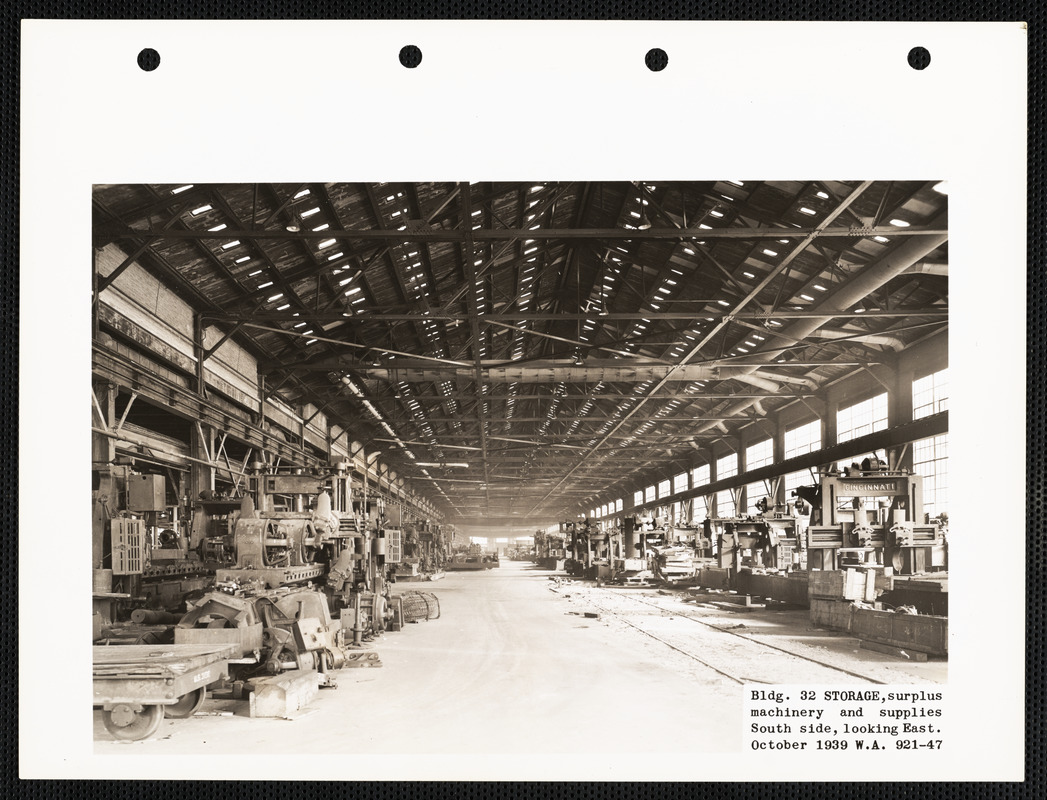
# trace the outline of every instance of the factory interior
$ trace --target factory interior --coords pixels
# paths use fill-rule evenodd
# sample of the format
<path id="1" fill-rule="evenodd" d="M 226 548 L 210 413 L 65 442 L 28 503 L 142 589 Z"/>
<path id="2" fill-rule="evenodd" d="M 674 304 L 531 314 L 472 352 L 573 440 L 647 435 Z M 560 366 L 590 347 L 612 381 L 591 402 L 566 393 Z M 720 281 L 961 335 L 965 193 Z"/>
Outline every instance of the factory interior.
<path id="1" fill-rule="evenodd" d="M 695 752 L 739 749 L 738 700 L 745 684 L 943 684 L 948 674 L 949 482 L 948 186 L 942 181 L 776 180 L 95 185 L 92 197 L 92 663 L 94 752 L 157 754 L 498 752 L 511 725 L 522 752 L 654 752 L 671 740 Z M 607 737 L 608 720 L 640 726 L 669 707 L 652 737 Z M 642 684 L 642 702 L 607 702 Z"/>

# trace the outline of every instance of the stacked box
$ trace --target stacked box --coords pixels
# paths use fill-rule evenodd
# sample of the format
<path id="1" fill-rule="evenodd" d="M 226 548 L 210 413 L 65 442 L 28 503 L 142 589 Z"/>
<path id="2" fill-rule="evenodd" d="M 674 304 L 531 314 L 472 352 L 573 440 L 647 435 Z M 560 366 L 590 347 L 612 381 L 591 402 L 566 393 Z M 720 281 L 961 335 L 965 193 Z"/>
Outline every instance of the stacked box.
<path id="1" fill-rule="evenodd" d="M 808 576 L 808 592 L 810 598 L 857 600 L 863 600 L 866 588 L 866 580 L 868 573 L 853 569 L 845 570 L 815 570 L 810 572 Z"/>
<path id="2" fill-rule="evenodd" d="M 846 632 L 850 632 L 852 627 L 852 616 L 855 610 L 854 605 L 849 601 L 811 597 L 809 601 L 810 605 L 809 617 L 813 625 L 829 628 Z"/>
<path id="3" fill-rule="evenodd" d="M 722 589 L 730 589 L 730 570 L 725 568 L 713 567 L 704 567 L 699 572 L 699 585 L 705 588 Z"/>
<path id="4" fill-rule="evenodd" d="M 936 655 L 946 655 L 948 651 L 948 618 L 936 616 L 904 614 L 860 608 L 856 608 L 853 613 L 852 630 L 860 639 Z"/>

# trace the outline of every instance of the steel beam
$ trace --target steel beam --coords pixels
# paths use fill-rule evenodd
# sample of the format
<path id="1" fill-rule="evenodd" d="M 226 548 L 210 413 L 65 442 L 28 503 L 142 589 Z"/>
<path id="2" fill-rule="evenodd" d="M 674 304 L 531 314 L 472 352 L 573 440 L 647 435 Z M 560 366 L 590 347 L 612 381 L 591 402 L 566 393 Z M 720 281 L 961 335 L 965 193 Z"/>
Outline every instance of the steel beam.
<path id="1" fill-rule="evenodd" d="M 390 240 L 406 242 L 434 241 L 465 242 L 470 235 L 474 241 L 597 239 L 630 240 L 686 239 L 691 240 L 730 239 L 750 240 L 811 237 L 867 238 L 879 235 L 893 238 L 948 234 L 946 229 L 917 227 L 901 228 L 888 225 L 872 227 L 835 227 L 813 228 L 774 227 L 752 228 L 651 228 L 646 230 L 619 228 L 561 228 L 470 230 L 450 229 L 404 230 L 363 229 L 338 231 L 336 238 L 351 240 Z M 262 230 L 184 231 L 166 231 L 162 229 L 115 229 L 108 231 L 114 239 L 147 237 L 161 239 L 196 239 L 283 240 L 332 238 L 332 231 L 315 232 L 308 229 L 293 233 L 277 229 Z"/>

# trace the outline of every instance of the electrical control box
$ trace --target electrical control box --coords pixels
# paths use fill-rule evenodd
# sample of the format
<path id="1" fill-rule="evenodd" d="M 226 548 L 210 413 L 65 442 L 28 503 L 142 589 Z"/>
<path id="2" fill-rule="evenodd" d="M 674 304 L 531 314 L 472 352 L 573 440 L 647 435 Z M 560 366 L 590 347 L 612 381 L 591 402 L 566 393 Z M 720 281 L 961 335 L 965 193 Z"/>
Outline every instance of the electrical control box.
<path id="1" fill-rule="evenodd" d="M 395 529 L 384 529 L 385 548 L 385 563 L 390 564 L 399 563 L 402 558 L 402 531 Z"/>
<path id="2" fill-rule="evenodd" d="M 114 575 L 121 575 L 142 574 L 144 565 L 145 524 L 143 520 L 124 518 L 113 518 L 110 522 L 112 553 L 112 571 Z"/>
<path id="3" fill-rule="evenodd" d="M 134 512 L 155 511 L 163 511 L 166 507 L 166 478 L 161 475 L 133 475 L 128 478 L 127 485 L 127 509 Z"/>

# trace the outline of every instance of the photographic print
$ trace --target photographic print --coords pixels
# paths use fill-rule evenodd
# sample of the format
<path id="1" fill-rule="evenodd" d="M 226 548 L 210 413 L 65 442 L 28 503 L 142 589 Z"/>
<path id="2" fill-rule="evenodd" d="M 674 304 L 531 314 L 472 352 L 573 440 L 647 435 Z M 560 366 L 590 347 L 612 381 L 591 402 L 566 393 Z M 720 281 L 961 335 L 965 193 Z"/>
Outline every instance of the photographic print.
<path id="1" fill-rule="evenodd" d="M 382 779 L 409 757 L 413 778 L 676 780 L 733 779 L 758 754 L 750 779 L 801 779 L 828 756 L 838 777 L 880 779 L 886 761 L 897 776 L 1002 776 L 1021 758 L 966 759 L 993 720 L 1007 754 L 1022 753 L 1021 696 L 989 692 L 980 677 L 990 663 L 1002 685 L 1021 686 L 1022 616 L 995 618 L 981 601 L 985 547 L 976 497 L 992 496 L 995 527 L 1020 534 L 1023 295 L 1020 126 L 1000 111 L 1015 96 L 961 60 L 966 31 L 1002 54 L 1025 40 L 1007 25 L 838 27 L 857 74 L 876 67 L 896 93 L 888 109 L 833 91 L 806 106 L 751 79 L 768 63 L 793 69 L 774 26 L 591 27 L 591 44 L 566 48 L 586 25 L 495 24 L 455 30 L 433 23 L 241 28 L 218 23 L 173 25 L 29 24 L 25 74 L 41 76 L 39 41 L 92 27 L 101 84 L 174 97 L 204 73 L 217 78 L 256 58 L 248 52 L 273 36 L 345 86 L 272 75 L 238 97 L 173 114 L 148 109 L 149 131 L 64 124 L 91 111 L 84 81 L 43 79 L 24 121 L 24 300 L 59 312 L 69 343 L 52 360 L 24 359 L 23 389 L 73 377 L 45 403 L 23 402 L 24 424 L 68 442 L 75 507 L 61 538 L 69 591 L 44 601 L 79 621 L 66 683 L 52 701 L 74 712 L 59 742 L 68 776 L 173 776 L 170 756 L 220 755 L 236 774 L 276 778 L 274 755 L 332 778 L 331 756 Z M 738 67 L 741 96 L 704 76 L 704 58 L 743 36 L 762 54 Z M 467 51 L 491 60 L 490 74 L 469 73 L 487 104 L 455 115 L 440 88 L 460 85 Z M 604 112 L 636 96 L 668 109 L 684 89 L 704 98 L 664 118 L 641 114 L 609 127 Z M 38 771 L 46 717 L 21 715 L 24 771 Z M 555 66 L 525 57 L 538 32 L 573 55 Z M 514 85 L 526 74 L 550 125 L 536 129 Z M 812 52 L 826 29 L 792 27 L 789 53 Z M 62 241 L 48 235 L 48 207 L 78 210 Z M 20 559 L 43 563 L 51 549 L 22 529 Z M 344 66 L 330 63 L 335 29 L 355 43 Z M 597 74 L 582 95 L 565 90 L 562 74 Z M 23 623 L 20 652 L 32 652 L 43 632 Z M 44 485 L 27 484 L 20 502 L 47 505 Z M 36 448 L 22 452 L 24 477 L 43 470 Z M 266 107 L 267 136 L 243 138 Z M 219 59 L 186 60 L 186 41 Z M 23 342 L 38 342 L 31 313 Z M 350 91 L 353 113 L 333 101 Z M 1021 559 L 1007 573 L 1021 587 Z M 908 122 L 923 109 L 921 136 Z"/>

